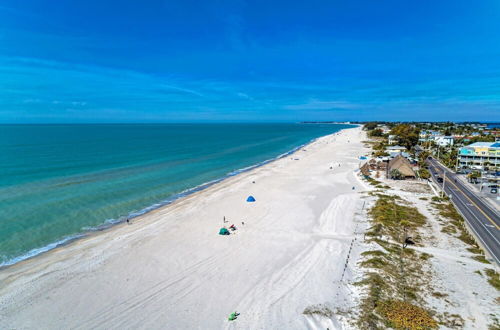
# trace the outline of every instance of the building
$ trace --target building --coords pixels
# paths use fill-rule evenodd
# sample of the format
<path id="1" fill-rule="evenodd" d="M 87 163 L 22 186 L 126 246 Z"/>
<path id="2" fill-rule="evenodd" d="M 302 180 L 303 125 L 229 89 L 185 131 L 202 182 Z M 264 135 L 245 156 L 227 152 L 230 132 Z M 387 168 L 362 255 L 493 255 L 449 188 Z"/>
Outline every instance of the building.
<path id="1" fill-rule="evenodd" d="M 486 168 L 491 169 L 495 168 L 498 169 L 500 168 L 500 142 L 477 142 L 470 145 L 460 148 L 458 155 L 459 168 L 464 169 L 475 169 L 482 170 Z"/>
<path id="2" fill-rule="evenodd" d="M 395 135 L 389 135 L 388 138 L 388 143 L 391 145 L 397 143 L 397 136 Z"/>
<path id="3" fill-rule="evenodd" d="M 451 136 L 446 136 L 441 135 L 437 136 L 434 136 L 434 140 L 437 145 L 442 146 L 452 146 L 454 143 L 454 138 Z"/>
<path id="4" fill-rule="evenodd" d="M 405 152 L 407 151 L 406 147 L 397 145 L 393 146 L 390 146 L 386 148 L 386 152 L 390 153 L 393 152 L 397 152 L 402 153 L 400 152 Z"/>
<path id="5" fill-rule="evenodd" d="M 433 141 L 435 136 L 440 136 L 441 134 L 440 132 L 432 130 L 422 130 L 419 134 L 419 140 L 420 142 L 424 142 Z"/>
<path id="6" fill-rule="evenodd" d="M 391 179 L 413 179 L 417 177 L 410 163 L 407 159 L 400 155 L 399 155 L 393 159 L 388 163 L 387 170 L 387 177 Z M 394 176 L 397 173 L 399 177 Z"/>

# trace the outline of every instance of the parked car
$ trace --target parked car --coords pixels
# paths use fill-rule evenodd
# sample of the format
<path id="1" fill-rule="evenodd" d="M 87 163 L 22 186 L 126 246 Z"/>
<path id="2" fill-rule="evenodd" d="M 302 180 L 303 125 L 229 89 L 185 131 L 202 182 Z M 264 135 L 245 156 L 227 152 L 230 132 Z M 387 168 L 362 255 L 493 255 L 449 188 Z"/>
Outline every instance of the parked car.
<path id="1" fill-rule="evenodd" d="M 443 183 L 443 178 L 441 177 L 437 177 L 437 182 L 439 183 Z"/>
<path id="2" fill-rule="evenodd" d="M 499 193 L 498 192 L 498 189 L 496 188 L 491 188 L 490 193 L 495 194 Z"/>

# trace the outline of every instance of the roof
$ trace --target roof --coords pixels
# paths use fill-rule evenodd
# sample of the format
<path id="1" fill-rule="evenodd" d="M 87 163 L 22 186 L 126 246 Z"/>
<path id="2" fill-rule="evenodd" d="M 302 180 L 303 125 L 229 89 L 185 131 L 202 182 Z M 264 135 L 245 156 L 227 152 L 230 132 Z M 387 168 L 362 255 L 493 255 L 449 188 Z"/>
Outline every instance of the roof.
<path id="1" fill-rule="evenodd" d="M 393 170 L 394 169 L 398 170 L 400 173 L 406 177 L 416 177 L 415 173 L 412 168 L 411 165 L 407 159 L 400 155 L 399 155 L 390 161 L 389 160 L 388 168 L 389 172 Z"/>
<path id="2" fill-rule="evenodd" d="M 406 149 L 406 147 L 401 146 L 397 145 L 395 146 L 390 146 L 385 149 L 388 150 L 393 150 L 402 149 Z"/>
<path id="3" fill-rule="evenodd" d="M 468 147 L 487 147 L 496 148 L 500 148 L 500 143 L 498 142 L 475 142 L 475 143 L 465 146 Z"/>

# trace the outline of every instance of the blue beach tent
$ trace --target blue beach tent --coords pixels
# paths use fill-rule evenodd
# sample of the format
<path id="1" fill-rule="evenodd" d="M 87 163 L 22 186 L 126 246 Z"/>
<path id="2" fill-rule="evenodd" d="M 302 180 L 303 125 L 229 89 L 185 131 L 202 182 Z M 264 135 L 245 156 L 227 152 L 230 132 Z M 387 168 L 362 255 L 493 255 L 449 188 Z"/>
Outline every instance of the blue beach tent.
<path id="1" fill-rule="evenodd" d="M 246 201 L 249 202 L 255 202 L 256 201 L 254 197 L 253 196 L 249 196 Z"/>

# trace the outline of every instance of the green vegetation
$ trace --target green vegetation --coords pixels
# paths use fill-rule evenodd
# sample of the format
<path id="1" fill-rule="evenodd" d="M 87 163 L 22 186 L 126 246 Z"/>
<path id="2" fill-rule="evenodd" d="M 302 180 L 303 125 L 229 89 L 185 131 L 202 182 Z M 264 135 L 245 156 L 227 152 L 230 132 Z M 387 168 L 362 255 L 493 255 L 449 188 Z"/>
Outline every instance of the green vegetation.
<path id="1" fill-rule="evenodd" d="M 381 182 L 370 177 L 366 177 L 366 179 L 370 185 L 377 186 L 375 187 L 382 186 L 382 182 Z"/>
<path id="2" fill-rule="evenodd" d="M 388 326 L 397 329 L 430 329 L 437 328 L 437 323 L 429 314 L 426 310 L 404 301 L 393 300 L 385 302 L 378 308 L 388 321 Z"/>
<path id="3" fill-rule="evenodd" d="M 423 168 L 422 168 L 418 170 L 418 174 L 420 178 L 425 179 L 427 179 L 431 177 L 430 173 L 427 169 Z"/>
<path id="4" fill-rule="evenodd" d="M 396 169 L 392 169 L 389 174 L 390 178 L 396 180 L 400 180 L 404 179 L 404 175 L 398 170 Z"/>
<path id="5" fill-rule="evenodd" d="M 485 272 L 488 277 L 488 281 L 492 286 L 498 290 L 500 290 L 500 278 L 499 274 L 492 269 L 486 269 Z"/>
<path id="6" fill-rule="evenodd" d="M 398 204 L 399 197 L 384 195 L 379 194 L 379 198 L 373 208 L 369 212 L 374 224 L 375 224 L 367 235 L 379 237 L 383 235 L 391 237 L 395 241 L 399 241 L 402 243 L 404 232 L 413 230 L 425 224 L 426 219 L 415 207 L 411 207 L 404 205 Z"/>
<path id="7" fill-rule="evenodd" d="M 369 137 L 381 137 L 383 136 L 383 132 L 382 129 L 374 129 L 369 131 L 367 132 L 369 133 L 367 133 Z"/>
<path id="8" fill-rule="evenodd" d="M 440 216 L 448 220 L 447 224 L 443 227 L 441 231 L 445 233 L 449 234 L 459 239 L 470 246 L 467 250 L 472 253 L 477 255 L 471 257 L 475 260 L 484 263 L 489 264 L 490 262 L 485 259 L 483 251 L 479 247 L 474 238 L 470 235 L 465 226 L 464 218 L 458 213 L 456 209 L 449 201 L 445 199 L 441 199 L 433 197 L 432 200 L 435 202 L 431 203 L 438 211 Z"/>
<path id="9" fill-rule="evenodd" d="M 415 208 L 408 205 L 399 197 L 382 194 L 373 194 L 379 197 L 376 203 L 369 211 L 373 226 L 366 234 L 367 239 L 378 244 L 381 250 L 367 251 L 362 254 L 365 258 L 359 265 L 370 270 L 364 279 L 355 284 L 366 287 L 367 294 L 361 302 L 361 311 L 358 321 L 358 327 L 364 329 L 385 329 L 389 327 L 397 329 L 432 329 L 437 327 L 437 322 L 433 319 L 432 314 L 423 307 L 424 301 L 420 295 L 422 291 L 421 288 L 429 285 L 430 275 L 424 271 L 423 265 L 432 255 L 425 253 L 420 253 L 404 245 L 405 236 L 411 232 L 414 240 L 418 242 L 419 236 L 416 230 L 424 225 L 426 221 L 425 217 Z"/>
<path id="10" fill-rule="evenodd" d="M 391 134 L 397 136 L 397 144 L 404 146 L 409 150 L 417 144 L 419 139 L 419 134 L 420 130 L 418 128 L 408 124 L 402 124 L 392 127 Z"/>
<path id="11" fill-rule="evenodd" d="M 489 264 L 491 263 L 483 256 L 485 255 L 476 255 L 471 258 L 482 263 Z"/>
<path id="12" fill-rule="evenodd" d="M 369 122 L 364 125 L 363 129 L 368 131 L 373 130 L 376 128 L 377 128 L 378 123 L 376 122 Z"/>
<path id="13" fill-rule="evenodd" d="M 334 314 L 332 310 L 329 307 L 322 304 L 320 304 L 316 305 L 308 306 L 303 312 L 303 314 L 308 315 L 314 315 L 314 314 L 322 316 L 327 318 L 331 318 Z"/>

